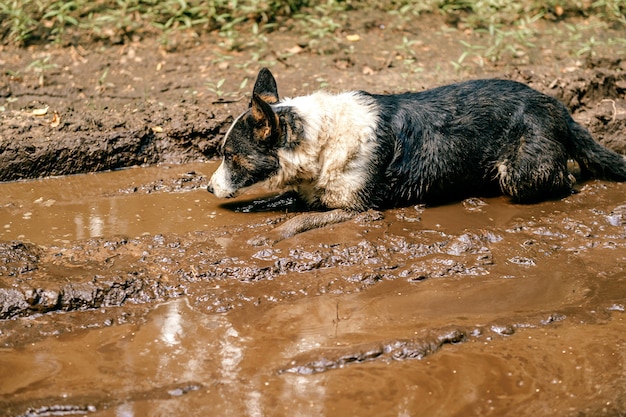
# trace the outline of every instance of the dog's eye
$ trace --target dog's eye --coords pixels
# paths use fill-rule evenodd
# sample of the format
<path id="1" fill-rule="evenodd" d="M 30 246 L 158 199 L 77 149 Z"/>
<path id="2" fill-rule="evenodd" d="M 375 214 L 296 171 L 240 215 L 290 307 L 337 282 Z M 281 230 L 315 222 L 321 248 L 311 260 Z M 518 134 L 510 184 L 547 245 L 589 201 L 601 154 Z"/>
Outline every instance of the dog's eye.
<path id="1" fill-rule="evenodd" d="M 228 148 L 223 148 L 222 151 L 222 155 L 224 159 L 228 160 L 232 160 L 235 154 L 232 149 Z"/>
<path id="2" fill-rule="evenodd" d="M 241 157 L 240 155 L 233 153 L 225 153 L 224 156 L 224 160 L 229 163 L 234 165 L 238 165 L 240 163 Z"/>

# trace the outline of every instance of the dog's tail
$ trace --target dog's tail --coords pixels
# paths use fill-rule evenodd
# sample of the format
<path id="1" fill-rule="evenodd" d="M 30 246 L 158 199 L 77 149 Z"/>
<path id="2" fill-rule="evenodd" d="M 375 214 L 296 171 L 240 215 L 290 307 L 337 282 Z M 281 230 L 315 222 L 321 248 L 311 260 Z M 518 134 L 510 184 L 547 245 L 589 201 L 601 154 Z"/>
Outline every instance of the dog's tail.
<path id="1" fill-rule="evenodd" d="M 626 181 L 626 158 L 623 156 L 603 146 L 594 140 L 589 132 L 570 117 L 569 120 L 570 136 L 573 147 L 571 156 L 579 163 L 581 174 L 584 178 L 594 178 L 615 181 Z"/>

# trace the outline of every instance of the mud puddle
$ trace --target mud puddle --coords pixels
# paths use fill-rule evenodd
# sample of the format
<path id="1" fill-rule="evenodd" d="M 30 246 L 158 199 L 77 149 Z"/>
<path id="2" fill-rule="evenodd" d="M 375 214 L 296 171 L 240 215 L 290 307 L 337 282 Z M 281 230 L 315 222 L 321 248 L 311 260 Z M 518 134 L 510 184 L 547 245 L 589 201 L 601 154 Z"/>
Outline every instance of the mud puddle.
<path id="1" fill-rule="evenodd" d="M 138 322 L 48 337 L 19 348 L 4 349 L 0 361 L 6 376 L 0 385 L 7 415 L 64 415 L 88 413 L 97 416 L 184 415 L 203 416 L 273 415 L 277 416 L 350 415 L 527 415 L 557 412 L 561 415 L 616 415 L 624 409 L 623 397 L 625 349 L 623 313 L 602 311 L 600 320 L 590 317 L 578 324 L 579 316 L 561 317 L 562 322 L 551 322 L 548 315 L 517 321 L 510 327 L 489 321 L 507 322 L 507 303 L 497 299 L 497 312 L 491 311 L 490 297 L 459 296 L 468 288 L 408 288 L 407 283 L 389 282 L 369 294 L 314 297 L 245 314 L 203 314 L 182 298 L 156 307 Z"/>
<path id="2" fill-rule="evenodd" d="M 131 237 L 161 233 L 183 233 L 196 230 L 203 230 L 220 225 L 231 225 L 249 221 L 252 215 L 233 216 L 231 211 L 220 208 L 218 200 L 206 191 L 207 176 L 217 167 L 216 163 L 199 163 L 183 165 L 164 165 L 153 167 L 136 168 L 93 174 L 85 174 L 15 182 L 2 184 L 2 194 L 0 198 L 0 240 L 25 240 L 40 244 L 67 243 L 73 240 L 115 235 L 123 235 Z"/>
<path id="3" fill-rule="evenodd" d="M 0 416 L 80 415 L 109 416 L 175 415 L 210 416 L 426 415 L 430 416 L 509 415 L 617 416 L 626 412 L 626 185 L 595 181 L 580 185 L 578 193 L 565 199 L 527 206 L 515 205 L 502 198 L 474 198 L 442 207 L 412 207 L 364 214 L 353 221 L 306 233 L 272 246 L 253 246 L 247 241 L 266 232 L 293 213 L 233 213 L 202 189 L 215 164 L 157 167 L 2 185 L 2 240 L 20 239 L 16 242 L 1 242 L 0 284 L 3 318 L 0 324 Z"/>

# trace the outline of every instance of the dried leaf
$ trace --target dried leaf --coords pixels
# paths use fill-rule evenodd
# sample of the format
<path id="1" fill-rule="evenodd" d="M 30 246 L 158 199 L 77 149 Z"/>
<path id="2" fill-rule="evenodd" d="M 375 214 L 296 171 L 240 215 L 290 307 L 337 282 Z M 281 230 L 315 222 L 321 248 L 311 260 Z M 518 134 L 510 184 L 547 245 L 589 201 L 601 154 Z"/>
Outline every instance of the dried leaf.
<path id="1" fill-rule="evenodd" d="M 375 71 L 370 67 L 366 65 L 362 67 L 362 74 L 365 75 L 371 75 L 375 74 Z"/>
<path id="2" fill-rule="evenodd" d="M 51 121 L 50 126 L 54 128 L 57 127 L 61 124 L 61 120 L 59 115 L 58 112 L 55 111 L 53 117 Z"/>
<path id="3" fill-rule="evenodd" d="M 49 107 L 45 107 L 47 108 L 35 109 L 32 111 L 32 115 L 37 116 L 43 116 L 47 114 Z"/>
<path id="4" fill-rule="evenodd" d="M 296 45 L 291 48 L 287 49 L 286 52 L 287 53 L 291 55 L 295 55 L 300 53 L 304 51 L 304 48 L 298 45 Z"/>

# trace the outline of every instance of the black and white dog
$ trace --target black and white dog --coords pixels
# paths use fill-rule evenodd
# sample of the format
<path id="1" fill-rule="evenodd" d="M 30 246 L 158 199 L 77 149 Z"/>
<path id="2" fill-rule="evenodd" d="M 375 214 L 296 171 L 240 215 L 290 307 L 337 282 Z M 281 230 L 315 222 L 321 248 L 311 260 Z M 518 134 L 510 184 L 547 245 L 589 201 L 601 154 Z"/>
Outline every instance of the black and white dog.
<path id="1" fill-rule="evenodd" d="M 222 144 L 223 161 L 211 178 L 208 190 L 221 198 L 234 197 L 253 184 L 263 181 L 273 190 L 295 190 L 310 208 L 323 211 L 296 216 L 278 228 L 279 239 L 307 230 L 346 220 L 365 210 L 424 203 L 438 203 L 495 190 L 511 197 L 516 202 L 533 202 L 566 195 L 571 192 L 574 181 L 567 168 L 568 157 L 577 160 L 582 176 L 626 182 L 626 159 L 595 142 L 587 130 L 573 120 L 565 106 L 555 99 L 517 82 L 493 79 L 469 81 L 415 93 L 379 95 L 358 91 L 335 94 L 319 92 L 306 96 L 279 100 L 275 79 L 269 70 L 264 68 L 258 74 L 249 108 L 234 121 Z"/>

